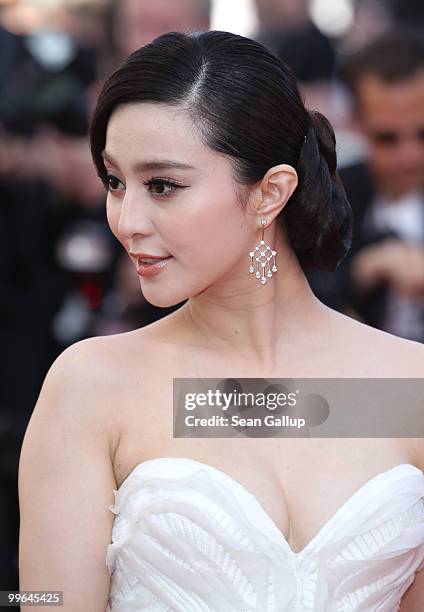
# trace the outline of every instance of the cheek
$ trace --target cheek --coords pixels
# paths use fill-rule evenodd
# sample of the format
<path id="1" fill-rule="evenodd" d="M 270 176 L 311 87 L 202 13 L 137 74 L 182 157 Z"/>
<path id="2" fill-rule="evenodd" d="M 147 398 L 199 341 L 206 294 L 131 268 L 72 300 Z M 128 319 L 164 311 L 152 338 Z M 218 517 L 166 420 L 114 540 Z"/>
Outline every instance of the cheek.
<path id="1" fill-rule="evenodd" d="M 118 232 L 119 216 L 119 207 L 110 201 L 110 197 L 108 195 L 106 202 L 106 217 L 110 228 L 115 237 L 123 244 Z"/>
<path id="2" fill-rule="evenodd" d="M 187 206 L 186 212 L 179 215 L 167 233 L 169 238 L 169 248 L 176 258 L 190 266 L 219 268 L 221 261 L 225 267 L 230 260 L 235 261 L 242 251 L 247 249 L 245 220 L 243 212 L 235 200 L 233 194 L 218 194 L 215 189 L 213 196 L 207 199 L 203 196 L 201 200 L 201 206 Z"/>
<path id="3" fill-rule="evenodd" d="M 374 165 L 379 168 L 383 170 L 391 170 L 395 167 L 398 162 L 398 156 L 395 150 L 385 150 L 377 146 L 372 152 L 372 156 L 374 161 Z"/>

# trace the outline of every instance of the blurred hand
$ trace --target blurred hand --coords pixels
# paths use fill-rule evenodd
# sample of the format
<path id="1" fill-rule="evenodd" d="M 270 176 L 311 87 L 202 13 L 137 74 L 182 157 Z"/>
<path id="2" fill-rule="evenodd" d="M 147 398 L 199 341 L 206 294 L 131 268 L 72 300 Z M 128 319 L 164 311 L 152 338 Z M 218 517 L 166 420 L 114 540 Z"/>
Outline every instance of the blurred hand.
<path id="1" fill-rule="evenodd" d="M 35 165 L 31 149 L 29 139 L 21 136 L 14 135 L 9 133 L 0 125 L 0 177 L 15 178 L 27 177 L 31 178 L 35 173 Z"/>
<path id="2" fill-rule="evenodd" d="M 357 287 L 366 291 L 383 284 L 388 284 L 396 293 L 412 297 L 424 297 L 424 245 L 406 242 L 396 239 L 389 239 L 364 248 L 353 258 L 351 270 L 352 278 Z"/>
<path id="3" fill-rule="evenodd" d="M 80 204 L 88 208 L 102 206 L 105 199 L 105 191 L 95 171 L 91 158 L 89 144 L 85 137 L 75 137 L 62 134 L 50 126 L 46 126 L 38 130 L 33 139 L 33 147 L 38 153 L 38 173 L 57 190 L 66 197 L 73 199 Z"/>

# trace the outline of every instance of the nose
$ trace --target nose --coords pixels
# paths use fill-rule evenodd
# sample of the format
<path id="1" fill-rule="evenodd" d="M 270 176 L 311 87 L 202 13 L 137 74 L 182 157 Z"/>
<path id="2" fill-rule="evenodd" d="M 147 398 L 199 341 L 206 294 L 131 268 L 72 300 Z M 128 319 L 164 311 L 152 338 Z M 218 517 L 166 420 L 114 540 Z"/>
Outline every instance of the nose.
<path id="1" fill-rule="evenodd" d="M 121 203 L 117 229 L 122 238 L 130 238 L 135 234 L 150 235 L 153 230 L 153 225 L 150 217 L 149 204 L 143 200 L 138 189 L 127 189 Z"/>
<path id="2" fill-rule="evenodd" d="M 407 169 L 412 168 L 424 167 L 424 146 L 418 139 L 412 138 L 405 138 L 399 146 L 398 153 L 399 161 L 402 167 Z"/>

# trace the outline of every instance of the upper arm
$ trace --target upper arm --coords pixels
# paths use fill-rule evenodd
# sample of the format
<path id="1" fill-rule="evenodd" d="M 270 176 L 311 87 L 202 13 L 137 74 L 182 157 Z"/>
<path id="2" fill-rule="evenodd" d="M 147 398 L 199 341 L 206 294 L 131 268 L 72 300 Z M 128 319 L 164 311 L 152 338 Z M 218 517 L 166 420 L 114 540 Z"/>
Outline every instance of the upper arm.
<path id="1" fill-rule="evenodd" d="M 407 590 L 402 599 L 399 612 L 421 612 L 424 608 L 424 566 L 416 573 L 414 581 Z M 410 372 L 410 377 L 424 378 L 424 346 L 417 342 L 408 341 L 407 347 L 409 352 L 405 355 L 405 360 Z M 407 440 L 409 449 L 414 460 L 414 464 L 424 471 L 424 438 L 409 438 Z"/>
<path id="2" fill-rule="evenodd" d="M 107 507 L 114 502 L 113 491 L 116 487 L 111 454 L 110 432 L 111 422 L 107 415 L 107 401 L 99 380 L 100 343 L 94 338 L 79 342 L 65 350 L 55 361 L 48 372 L 26 431 L 20 454 L 19 469 L 20 538 L 19 544 L 20 590 L 63 590 L 63 610 L 67 612 L 104 612 L 109 595 L 110 579 L 106 565 L 106 546 L 110 541 L 114 515 Z M 23 605 L 22 610 L 30 609 Z"/>
<path id="3" fill-rule="evenodd" d="M 403 596 L 399 612 L 421 612 L 424 607 L 424 566 L 416 573 L 414 581 Z M 411 438 L 408 440 L 409 446 L 412 451 L 414 457 L 414 461 L 417 466 L 424 471 L 424 438 Z"/>
<path id="4" fill-rule="evenodd" d="M 403 597 L 400 605 L 399 612 L 422 612 L 423 608 L 424 596 L 424 567 L 422 570 L 416 573 L 415 579 L 406 592 Z"/>
<path id="5" fill-rule="evenodd" d="M 416 341 L 407 340 L 410 351 L 408 355 L 406 356 L 408 367 L 407 377 L 424 379 L 424 344 Z"/>

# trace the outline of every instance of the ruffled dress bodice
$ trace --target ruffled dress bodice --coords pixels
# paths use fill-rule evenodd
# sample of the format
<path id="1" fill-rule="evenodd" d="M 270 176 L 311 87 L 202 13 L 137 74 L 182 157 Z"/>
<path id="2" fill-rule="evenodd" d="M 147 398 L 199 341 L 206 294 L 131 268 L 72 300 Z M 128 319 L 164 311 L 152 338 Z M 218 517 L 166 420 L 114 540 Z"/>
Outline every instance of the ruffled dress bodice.
<path id="1" fill-rule="evenodd" d="M 235 479 L 214 467 L 191 459 L 162 457 L 141 462 L 115 492 L 115 503 L 108 508 L 115 513 L 111 544 L 107 546 L 106 562 L 111 577 L 110 612 L 394 612 L 398 610 L 402 596 L 414 579 L 416 571 L 424 567 L 424 473 L 412 464 L 401 464 L 378 474 L 358 489 L 324 525 L 315 537 L 299 552 L 294 552 L 281 532 L 255 497 Z"/>

